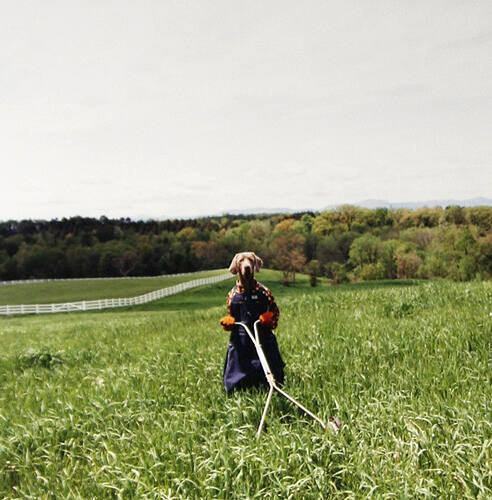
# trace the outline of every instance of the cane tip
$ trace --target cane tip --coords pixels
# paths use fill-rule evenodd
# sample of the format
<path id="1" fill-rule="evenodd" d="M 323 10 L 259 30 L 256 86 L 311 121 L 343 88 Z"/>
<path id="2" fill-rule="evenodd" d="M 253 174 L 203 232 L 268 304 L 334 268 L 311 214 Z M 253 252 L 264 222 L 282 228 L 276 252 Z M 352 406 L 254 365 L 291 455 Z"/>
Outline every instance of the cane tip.
<path id="1" fill-rule="evenodd" d="M 329 428 L 334 434 L 338 434 L 342 426 L 341 420 L 337 417 L 331 417 L 329 420 L 328 424 L 327 429 Z"/>

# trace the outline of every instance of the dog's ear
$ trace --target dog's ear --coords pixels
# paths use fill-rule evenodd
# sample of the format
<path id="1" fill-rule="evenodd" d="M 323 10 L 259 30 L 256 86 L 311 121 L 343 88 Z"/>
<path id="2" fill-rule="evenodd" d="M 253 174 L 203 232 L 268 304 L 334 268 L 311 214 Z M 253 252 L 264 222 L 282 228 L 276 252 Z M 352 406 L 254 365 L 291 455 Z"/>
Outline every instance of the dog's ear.
<path id="1" fill-rule="evenodd" d="M 236 254 L 232 260 L 230 265 L 229 270 L 232 274 L 237 274 L 239 270 L 238 269 L 238 258 L 239 254 Z"/>
<path id="2" fill-rule="evenodd" d="M 263 262 L 261 258 L 255 254 L 252 255 L 254 255 L 255 263 L 255 272 L 259 272 L 260 271 L 262 266 L 263 266 Z"/>

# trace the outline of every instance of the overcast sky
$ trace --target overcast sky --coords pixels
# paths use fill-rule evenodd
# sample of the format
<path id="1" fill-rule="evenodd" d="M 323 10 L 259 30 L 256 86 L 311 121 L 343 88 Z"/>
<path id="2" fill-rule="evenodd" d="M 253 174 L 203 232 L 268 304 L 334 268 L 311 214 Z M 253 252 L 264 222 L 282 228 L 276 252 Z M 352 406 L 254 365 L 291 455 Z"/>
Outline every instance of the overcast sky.
<path id="1" fill-rule="evenodd" d="M 453 198 L 460 199 L 492 195 L 492 0 L 390 1 L 209 1 L 3 0 L 0 4 L 0 221 L 12 218 L 50 218 L 76 215 L 120 217 L 184 217 L 263 207 L 312 208 L 376 198 L 395 202 Z"/>

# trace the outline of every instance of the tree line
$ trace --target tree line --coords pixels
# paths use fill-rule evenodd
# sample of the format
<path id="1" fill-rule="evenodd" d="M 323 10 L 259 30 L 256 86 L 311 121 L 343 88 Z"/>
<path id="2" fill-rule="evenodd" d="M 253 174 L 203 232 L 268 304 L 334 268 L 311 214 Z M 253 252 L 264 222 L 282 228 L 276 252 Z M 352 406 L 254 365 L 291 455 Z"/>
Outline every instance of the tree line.
<path id="1" fill-rule="evenodd" d="M 297 272 L 308 272 L 314 285 L 318 276 L 327 276 L 335 284 L 349 281 L 364 280 L 444 277 L 455 280 L 488 279 L 492 278 L 492 206 L 466 207 L 456 206 L 414 209 L 367 209 L 344 204 L 336 209 L 317 213 L 234 215 L 188 219 L 134 221 L 128 218 L 112 219 L 75 217 L 51 220 L 0 221 L 0 280 L 52 278 L 139 276 L 186 272 L 227 267 L 235 252 L 252 250 L 262 256 L 266 266 L 283 271 L 285 285 L 293 282 Z"/>

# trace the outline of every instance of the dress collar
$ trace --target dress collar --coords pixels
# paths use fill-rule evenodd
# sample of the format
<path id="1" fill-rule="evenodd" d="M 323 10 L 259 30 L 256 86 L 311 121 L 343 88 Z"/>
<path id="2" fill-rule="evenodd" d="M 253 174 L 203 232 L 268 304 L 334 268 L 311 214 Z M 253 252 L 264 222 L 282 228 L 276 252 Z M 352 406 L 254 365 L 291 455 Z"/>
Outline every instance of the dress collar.
<path id="1" fill-rule="evenodd" d="M 242 285 L 241 285 L 239 280 L 237 280 L 236 285 L 236 287 L 237 293 L 244 294 L 246 291 L 245 287 Z M 250 291 L 254 291 L 252 290 L 258 291 L 259 289 L 259 284 L 256 279 L 253 278 L 252 283 L 252 287 L 251 285 Z"/>

